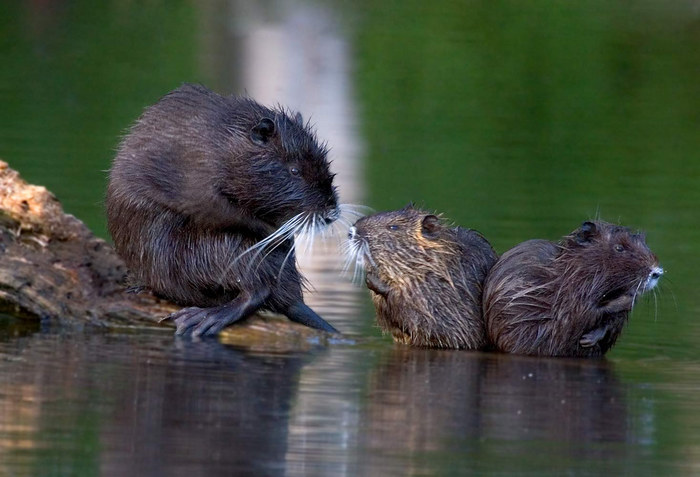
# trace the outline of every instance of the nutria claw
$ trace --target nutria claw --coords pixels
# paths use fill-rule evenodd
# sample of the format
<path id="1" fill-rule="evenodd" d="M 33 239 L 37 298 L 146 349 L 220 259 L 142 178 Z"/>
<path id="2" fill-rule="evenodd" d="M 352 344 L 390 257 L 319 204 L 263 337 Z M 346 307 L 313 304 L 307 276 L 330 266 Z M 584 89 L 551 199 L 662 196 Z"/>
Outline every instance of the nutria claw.
<path id="1" fill-rule="evenodd" d="M 185 335 L 191 332 L 191 337 L 209 336 L 218 334 L 221 330 L 229 324 L 239 320 L 241 318 L 236 316 L 235 309 L 229 304 L 220 306 L 207 308 L 193 307 L 184 308 L 166 317 L 166 319 L 172 319 L 175 323 L 177 328 L 175 334 L 179 336 Z"/>
<path id="2" fill-rule="evenodd" d="M 586 348 L 594 346 L 606 336 L 608 329 L 606 326 L 602 326 L 591 331 L 583 335 L 579 342 L 582 347 Z"/>
<path id="3" fill-rule="evenodd" d="M 170 319 L 174 321 L 177 327 L 176 334 L 181 336 L 186 334 L 191 329 L 195 327 L 210 315 L 212 308 L 202 308 L 193 306 L 184 308 L 165 317 L 160 322 Z"/>
<path id="4" fill-rule="evenodd" d="M 386 297 L 390 291 L 390 287 L 378 277 L 378 276 L 371 272 L 366 273 L 365 281 L 368 288 L 370 290 L 381 296 Z"/>
<path id="5" fill-rule="evenodd" d="M 253 294 L 243 291 L 232 301 L 223 305 L 205 308 L 195 307 L 187 307 L 168 316 L 175 321 L 177 327 L 176 334 L 180 336 L 187 334 L 191 330 L 192 337 L 212 336 L 217 334 L 228 325 L 248 316 L 257 310 L 270 295 L 270 290 L 263 290 Z"/>

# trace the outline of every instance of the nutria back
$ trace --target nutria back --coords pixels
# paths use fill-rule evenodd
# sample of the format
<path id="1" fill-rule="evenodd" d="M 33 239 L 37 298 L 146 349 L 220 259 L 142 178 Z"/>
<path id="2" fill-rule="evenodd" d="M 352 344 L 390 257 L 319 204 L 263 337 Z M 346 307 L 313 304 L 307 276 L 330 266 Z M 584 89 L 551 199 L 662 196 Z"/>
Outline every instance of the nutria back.
<path id="1" fill-rule="evenodd" d="M 649 249 L 643 236 L 623 227 L 601 221 L 584 222 L 582 226 L 556 243 L 544 240 L 532 240 L 521 243 L 503 254 L 488 274 L 484 288 L 484 314 L 489 338 L 498 350 L 511 353 L 550 356 L 602 356 L 615 344 L 637 298 L 654 287 L 663 272 L 656 257 Z"/>
<path id="2" fill-rule="evenodd" d="M 377 321 L 382 330 L 391 334 L 396 341 L 417 346 L 448 348 L 481 349 L 486 345 L 486 336 L 481 311 L 482 284 L 488 270 L 496 260 L 496 254 L 484 237 L 476 231 L 448 226 L 435 215 L 409 206 L 398 211 L 377 214 L 358 220 L 351 230 L 351 247 L 365 268 L 367 281 L 377 313 Z"/>
<path id="3" fill-rule="evenodd" d="M 302 302 L 300 277 L 296 269 L 292 236 L 304 226 L 333 222 L 339 215 L 336 194 L 325 148 L 302 118 L 281 108 L 269 109 L 248 98 L 219 95 L 201 86 L 183 85 L 147 109 L 122 141 L 111 170 L 106 202 L 109 229 L 117 251 L 128 264 L 131 281 L 181 305 L 201 307 L 222 306 L 244 295 L 246 305 L 236 305 L 246 312 L 261 307 L 288 314 L 290 304 Z"/>

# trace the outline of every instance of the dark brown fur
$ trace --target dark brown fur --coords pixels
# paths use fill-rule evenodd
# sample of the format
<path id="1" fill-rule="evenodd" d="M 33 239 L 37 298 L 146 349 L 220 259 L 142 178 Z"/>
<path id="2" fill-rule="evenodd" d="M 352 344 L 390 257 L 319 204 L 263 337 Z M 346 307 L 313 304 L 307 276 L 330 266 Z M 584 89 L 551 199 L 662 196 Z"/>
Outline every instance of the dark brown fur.
<path id="1" fill-rule="evenodd" d="M 401 210 L 373 215 L 358 220 L 351 233 L 356 249 L 362 254 L 367 280 L 376 309 L 378 323 L 383 331 L 391 333 L 396 341 L 414 346 L 447 348 L 482 349 L 487 342 L 481 311 L 482 284 L 488 270 L 496 260 L 496 254 L 484 237 L 474 230 L 446 226 L 436 216 L 409 206 Z"/>
<path id="2" fill-rule="evenodd" d="M 196 335 L 215 334 L 227 324 L 242 318 L 261 308 L 285 314 L 293 320 L 327 330 L 334 329 L 303 304 L 300 276 L 296 267 L 291 235 L 283 237 L 261 253 L 245 251 L 270 235 L 296 214 L 306 213 L 322 222 L 332 222 L 338 215 L 337 198 L 324 148 L 298 114 L 292 117 L 281 109 L 269 109 L 250 99 L 235 96 L 223 97 L 201 86 L 184 85 L 148 108 L 121 143 L 111 170 L 106 203 L 109 228 L 117 250 L 129 267 L 131 281 L 188 308 L 174 316 L 180 334 L 191 331 Z"/>
<path id="3" fill-rule="evenodd" d="M 649 250 L 642 235 L 632 233 L 629 229 L 601 221 L 587 222 L 557 243 L 541 240 L 531 240 L 520 244 L 502 255 L 487 277 L 484 288 L 484 313 L 489 338 L 499 351 L 529 355 L 585 357 L 602 356 L 614 345 L 620 334 L 637 297 L 654 286 L 663 272 L 655 255 Z"/>

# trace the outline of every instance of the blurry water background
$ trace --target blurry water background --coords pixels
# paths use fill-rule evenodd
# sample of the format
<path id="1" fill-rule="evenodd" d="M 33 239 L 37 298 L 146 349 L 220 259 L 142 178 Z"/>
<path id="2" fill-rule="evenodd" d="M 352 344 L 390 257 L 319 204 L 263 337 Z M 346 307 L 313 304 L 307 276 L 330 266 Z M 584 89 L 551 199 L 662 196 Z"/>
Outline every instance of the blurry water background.
<path id="1" fill-rule="evenodd" d="M 330 145 L 342 201 L 387 211 L 412 201 L 486 235 L 499 253 L 528 238 L 556 239 L 595 216 L 644 230 L 666 273 L 657 292 L 639 302 L 617 347 L 603 360 L 537 359 L 475 353 L 404 349 L 379 334 L 364 290 L 340 275 L 336 243 L 320 244 L 300 260 L 315 289 L 307 301 L 356 342 L 295 353 L 270 353 L 174 339 L 169 332 L 112 332 L 67 330 L 4 319 L 0 320 L 0 475 L 396 475 L 529 473 L 533 475 L 687 475 L 700 472 L 700 299 L 697 276 L 700 233 L 700 4 L 696 0 L 584 1 L 302 1 L 5 1 L 0 6 L 0 156 L 29 180 L 55 191 L 65 208 L 107 239 L 102 203 L 107 171 L 120 137 L 145 107 L 185 81 L 202 83 L 222 93 L 245 93 L 267 104 L 281 103 L 304 113 Z"/>

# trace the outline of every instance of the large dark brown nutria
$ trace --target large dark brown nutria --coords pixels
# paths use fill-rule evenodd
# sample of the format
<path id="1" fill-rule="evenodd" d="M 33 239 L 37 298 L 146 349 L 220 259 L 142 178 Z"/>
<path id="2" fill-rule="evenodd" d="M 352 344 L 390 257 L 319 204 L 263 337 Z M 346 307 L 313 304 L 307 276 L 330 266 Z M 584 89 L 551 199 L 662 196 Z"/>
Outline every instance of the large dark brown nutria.
<path id="1" fill-rule="evenodd" d="M 486 345 L 486 334 L 481 312 L 482 284 L 487 272 L 498 256 L 483 236 L 474 230 L 446 226 L 436 215 L 409 206 L 400 210 L 372 215 L 358 220 L 350 231 L 350 253 L 365 270 L 367 284 L 377 311 L 377 321 L 383 331 L 391 333 L 395 341 L 421 347 L 481 349 Z"/>
<path id="2" fill-rule="evenodd" d="M 637 298 L 643 293 L 655 287 L 663 272 L 656 257 L 646 245 L 644 237 L 626 228 L 601 221 L 584 222 L 582 226 L 556 243 L 544 240 L 531 240 L 520 244 L 503 254 L 487 276 L 484 288 L 484 314 L 489 338 L 498 350 L 511 353 L 532 355 L 586 357 L 602 356 L 614 345 Z"/>
<path id="3" fill-rule="evenodd" d="M 292 117 L 281 109 L 269 109 L 250 99 L 235 96 L 223 97 L 201 86 L 183 85 L 146 110 L 121 143 L 111 170 L 106 203 L 109 228 L 117 250 L 129 267 L 131 281 L 188 308 L 174 314 L 178 334 L 215 335 L 227 325 L 262 309 L 278 312 L 297 322 L 327 331 L 336 331 L 303 303 L 300 277 L 295 262 L 293 235 L 302 229 L 332 222 L 339 216 L 337 197 L 326 156 L 327 152 L 298 114 Z"/>

